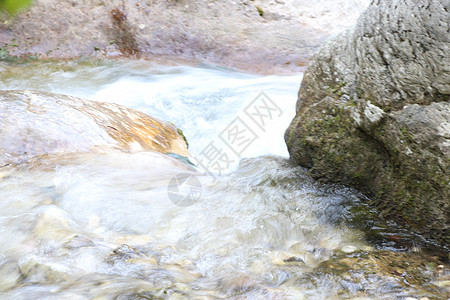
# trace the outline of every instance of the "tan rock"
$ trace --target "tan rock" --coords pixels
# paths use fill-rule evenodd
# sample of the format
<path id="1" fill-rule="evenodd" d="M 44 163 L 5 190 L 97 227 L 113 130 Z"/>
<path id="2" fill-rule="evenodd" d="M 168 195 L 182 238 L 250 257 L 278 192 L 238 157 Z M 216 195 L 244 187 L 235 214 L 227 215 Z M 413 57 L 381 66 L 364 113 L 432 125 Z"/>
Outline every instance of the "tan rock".
<path id="1" fill-rule="evenodd" d="M 169 123 L 155 119 L 141 112 L 124 107 L 116 104 L 95 102 L 74 97 L 36 91 L 0 91 L 0 166 L 22 162 L 38 156 L 48 156 L 92 152 L 103 152 L 113 149 L 129 152 L 146 151 L 151 150 L 163 153 L 174 153 L 184 156 L 188 156 L 187 145 L 175 126 Z"/>

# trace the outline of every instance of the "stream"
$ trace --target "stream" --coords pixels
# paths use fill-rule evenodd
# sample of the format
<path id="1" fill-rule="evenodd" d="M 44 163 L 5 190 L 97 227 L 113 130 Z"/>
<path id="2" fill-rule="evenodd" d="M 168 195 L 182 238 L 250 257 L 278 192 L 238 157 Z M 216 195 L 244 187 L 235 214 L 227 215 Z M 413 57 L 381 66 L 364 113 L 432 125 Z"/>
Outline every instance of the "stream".
<path id="1" fill-rule="evenodd" d="M 88 61 L 8 63 L 0 61 L 0 89 L 32 89 L 76 96 L 97 101 L 117 103 L 173 123 L 182 130 L 189 144 L 190 160 L 196 167 L 180 158 L 154 152 L 91 154 L 79 154 L 60 160 L 43 161 L 39 167 L 0 168 L 0 299 L 358 299 L 447 299 L 450 295 L 450 273 L 447 253 L 391 222 L 376 219 L 377 212 L 369 207 L 364 196 L 349 188 L 317 182 L 309 176 L 307 170 L 290 163 L 282 134 L 294 116 L 301 74 L 285 76 L 248 74 L 208 65 L 138 60 Z M 232 140 L 231 132 L 245 127 L 247 135 Z M 183 184 L 178 181 L 180 174 L 189 177 Z M 177 200 L 188 194 L 188 202 Z"/>

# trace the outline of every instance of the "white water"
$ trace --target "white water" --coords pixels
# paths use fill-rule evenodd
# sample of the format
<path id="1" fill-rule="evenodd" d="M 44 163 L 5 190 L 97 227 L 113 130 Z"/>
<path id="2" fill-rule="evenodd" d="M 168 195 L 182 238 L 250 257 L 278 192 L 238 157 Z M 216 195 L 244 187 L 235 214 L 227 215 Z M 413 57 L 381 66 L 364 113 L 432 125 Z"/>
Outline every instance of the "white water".
<path id="1" fill-rule="evenodd" d="M 201 197 L 192 206 L 180 207 L 170 201 L 167 188 L 171 179 L 180 172 L 195 174 L 182 163 L 163 154 L 148 152 L 131 154 L 114 152 L 106 155 L 85 154 L 60 161 L 43 161 L 41 166 L 31 169 L 0 169 L 0 298 L 5 299 L 150 299 L 157 297 L 177 299 L 204 297 L 199 299 L 324 299 L 359 296 L 377 298 L 380 292 L 408 296 L 409 290 L 403 288 L 403 282 L 377 275 L 356 273 L 355 279 L 314 272 L 315 268 L 338 252 L 372 251 L 360 231 L 347 227 L 344 221 L 349 213 L 346 207 L 359 200 L 356 194 L 346 189 L 318 185 L 300 168 L 289 164 L 282 134 L 294 115 L 297 89 L 302 76 L 258 76 L 207 67 L 171 66 L 158 66 L 148 62 L 112 62 L 105 65 L 87 66 L 68 63 L 55 66 L 50 64 L 31 67 L 0 83 L 2 89 L 37 89 L 73 95 L 100 101 L 112 101 L 173 122 L 184 130 L 193 156 L 199 156 L 206 145 L 217 139 L 223 129 L 238 115 L 258 134 L 258 138 L 243 153 L 239 168 L 226 176 L 211 177 L 197 175 L 201 183 Z M 261 92 L 266 93 L 282 111 L 282 116 L 269 121 L 264 134 L 242 111 Z"/>
<path id="2" fill-rule="evenodd" d="M 94 67 L 90 66 L 70 67 L 66 66 L 65 70 L 55 70 L 50 66 L 41 65 L 18 81 L 16 77 L 0 83 L 0 89 L 33 89 L 71 95 L 93 100 L 116 103 L 145 112 L 150 115 L 173 123 L 182 129 L 189 143 L 191 155 L 195 157 L 211 142 L 215 142 L 229 154 L 237 164 L 239 158 L 221 142 L 219 135 L 238 115 L 254 132 L 258 138 L 242 153 L 241 157 L 252 157 L 269 154 L 289 156 L 282 135 L 294 116 L 298 88 L 303 74 L 291 76 L 264 76 L 247 74 L 230 70 L 210 67 L 172 66 L 162 66 L 146 61 L 110 64 Z M 282 110 L 271 120 L 267 119 L 266 127 L 260 129 L 243 111 L 262 91 Z"/>

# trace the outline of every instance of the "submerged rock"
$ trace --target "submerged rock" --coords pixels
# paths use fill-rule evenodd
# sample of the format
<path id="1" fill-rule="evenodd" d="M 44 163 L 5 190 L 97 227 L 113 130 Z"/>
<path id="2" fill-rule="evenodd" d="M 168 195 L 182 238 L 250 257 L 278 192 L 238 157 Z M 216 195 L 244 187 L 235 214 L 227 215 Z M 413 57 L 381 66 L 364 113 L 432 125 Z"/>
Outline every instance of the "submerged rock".
<path id="1" fill-rule="evenodd" d="M 116 149 L 129 152 L 152 150 L 164 153 L 175 153 L 182 156 L 189 156 L 184 138 L 179 135 L 175 126 L 151 117 L 141 112 L 124 107 L 116 104 L 95 102 L 68 96 L 36 91 L 0 91 L 0 166 L 23 162 L 35 157 L 46 155 L 61 155 L 96 151 L 103 152 L 109 149 Z"/>
<path id="2" fill-rule="evenodd" d="M 52 265 L 51 263 L 42 262 L 34 258 L 24 258 L 22 262 L 19 263 L 20 272 L 21 276 L 21 280 L 28 283 L 60 283 L 65 282 L 69 280 L 69 275 L 70 269 L 59 266 Z"/>
<path id="3" fill-rule="evenodd" d="M 356 299 L 352 297 L 375 298 L 380 298 L 380 290 L 370 288 L 366 288 L 375 282 L 384 287 L 383 293 L 391 292 L 396 295 L 406 295 L 418 297 L 413 299 L 424 299 L 421 297 L 430 297 L 430 299 L 437 299 L 441 298 L 446 299 L 449 293 L 449 289 L 445 287 L 448 276 L 448 268 L 444 267 L 439 271 L 438 267 L 440 262 L 436 257 L 422 253 L 401 253 L 384 250 L 377 250 L 375 251 L 360 251 L 344 254 L 335 254 L 327 260 L 322 262 L 312 272 L 303 275 L 303 280 L 308 277 L 308 280 L 319 281 L 325 278 L 331 279 L 329 284 L 334 287 L 334 291 L 342 297 Z M 415 290 L 410 288 L 414 286 L 419 286 L 422 288 Z M 328 294 L 328 298 L 335 298 Z M 298 282 L 302 282 L 301 278 Z"/>
<path id="4" fill-rule="evenodd" d="M 447 1 L 375 1 L 361 16 L 355 28 L 347 30 L 323 46 L 306 72 L 300 89 L 296 116 L 284 135 L 291 158 L 301 165 L 310 168 L 315 177 L 355 186 L 370 196 L 380 212 L 380 217 L 393 219 L 443 244 L 449 244 L 450 208 L 449 202 L 450 138 L 450 69 L 449 7 Z"/>

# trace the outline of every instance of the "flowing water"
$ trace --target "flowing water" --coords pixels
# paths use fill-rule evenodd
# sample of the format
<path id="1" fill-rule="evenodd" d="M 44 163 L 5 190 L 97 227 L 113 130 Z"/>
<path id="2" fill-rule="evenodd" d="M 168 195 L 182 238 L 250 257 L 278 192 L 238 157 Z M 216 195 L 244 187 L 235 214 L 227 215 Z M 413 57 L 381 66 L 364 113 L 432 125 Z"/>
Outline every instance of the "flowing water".
<path id="1" fill-rule="evenodd" d="M 212 144 L 230 159 L 226 168 L 206 173 L 168 155 L 151 152 L 72 155 L 56 160 L 43 160 L 32 167 L 0 168 L 0 298 L 5 299 L 337 299 L 343 298 L 364 299 L 448 299 L 450 276 L 445 254 L 426 251 L 421 240 L 391 223 L 377 221 L 362 195 L 348 188 L 317 183 L 308 176 L 307 171 L 289 163 L 282 134 L 295 113 L 296 96 L 301 76 L 258 76 L 209 66 L 164 64 L 146 61 L 101 61 L 97 62 L 75 62 L 12 64 L 0 65 L 0 89 L 35 89 L 118 103 L 174 123 L 183 130 L 190 146 L 191 160 L 200 163 Z M 252 133 L 238 145 L 226 140 L 228 130 L 238 123 Z M 192 202 L 181 205 L 174 200 L 173 194 L 189 193 Z M 174 181 L 181 173 L 193 180 L 173 190 Z M 264 115 L 264 122 L 254 114 L 256 108 Z"/>

